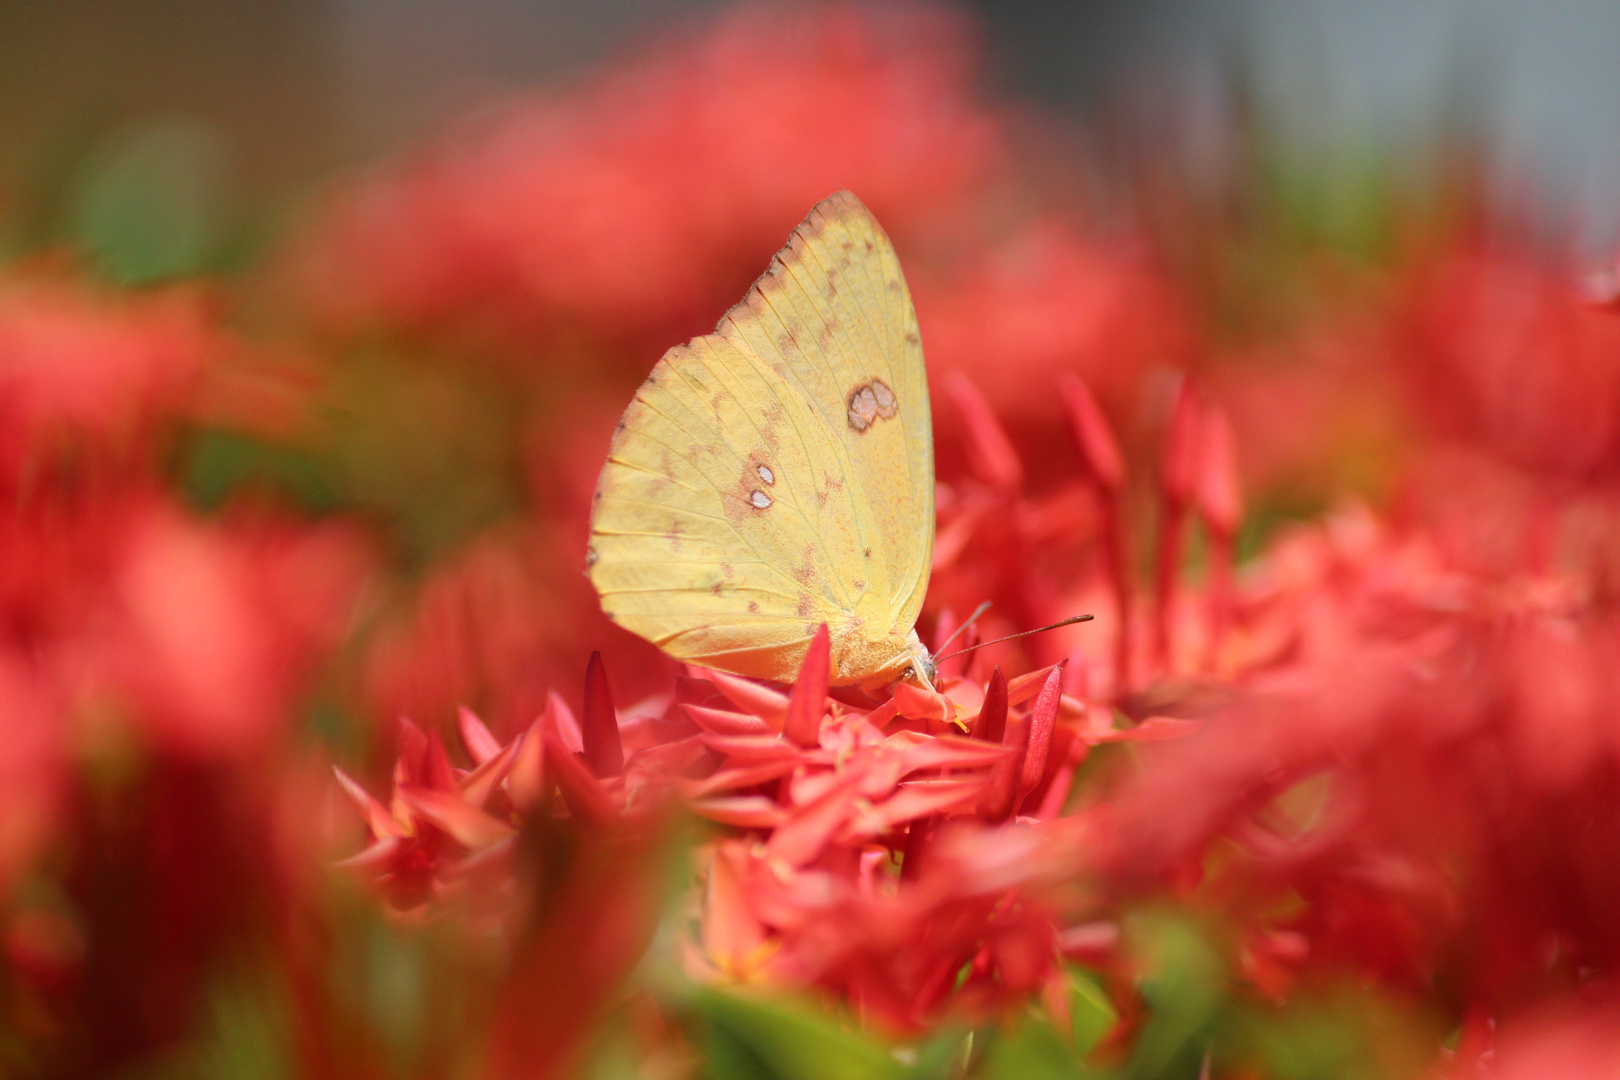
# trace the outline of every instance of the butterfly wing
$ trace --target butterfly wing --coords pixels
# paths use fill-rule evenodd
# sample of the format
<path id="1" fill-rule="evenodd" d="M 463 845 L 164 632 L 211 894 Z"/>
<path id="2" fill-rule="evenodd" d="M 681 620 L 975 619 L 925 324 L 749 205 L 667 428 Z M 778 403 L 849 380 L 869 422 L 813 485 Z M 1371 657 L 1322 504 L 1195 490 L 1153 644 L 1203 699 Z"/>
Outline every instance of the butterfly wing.
<path id="1" fill-rule="evenodd" d="M 934 523 L 931 418 L 915 313 L 892 245 L 863 204 L 842 191 L 817 205 L 755 285 L 710 334 L 668 351 L 633 400 L 617 429 L 593 507 L 589 573 L 611 618 L 681 659 L 763 678 L 792 679 L 817 624 L 830 625 L 837 681 L 858 682 L 894 658 L 920 610 L 929 575 Z"/>

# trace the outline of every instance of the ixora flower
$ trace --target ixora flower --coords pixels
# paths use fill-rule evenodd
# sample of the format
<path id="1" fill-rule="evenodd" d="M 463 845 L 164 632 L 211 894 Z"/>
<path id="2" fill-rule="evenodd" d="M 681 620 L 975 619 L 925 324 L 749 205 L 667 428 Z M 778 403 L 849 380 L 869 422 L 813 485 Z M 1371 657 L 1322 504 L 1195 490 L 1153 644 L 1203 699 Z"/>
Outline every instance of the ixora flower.
<path id="1" fill-rule="evenodd" d="M 566 817 L 587 833 L 606 836 L 636 829 L 676 799 L 723 830 L 703 849 L 700 911 L 686 952 L 689 970 L 708 978 L 791 987 L 817 986 L 846 996 L 869 1016 L 904 1028 L 922 1023 L 953 1001 L 981 1010 L 1027 996 L 1055 976 L 1062 918 L 1085 907 L 1073 887 L 1098 824 L 1094 813 L 1064 813 L 1075 768 L 1094 744 L 1180 733 L 1174 721 L 1115 731 L 1110 714 L 1063 693 L 1061 665 L 1007 680 L 997 669 L 985 687 L 948 675 L 937 693 L 905 687 L 881 705 L 829 694 L 827 634 L 821 630 L 790 692 L 714 671 L 690 670 L 660 715 L 618 717 L 599 656 L 588 669 L 580 718 L 554 693 L 539 719 L 503 745 L 471 711 L 461 711 L 458 729 L 472 768 L 455 769 L 439 736 L 402 721 L 392 796 L 386 806 L 339 770 L 338 781 L 364 821 L 371 842 L 343 864 L 374 879 L 395 910 L 423 913 L 467 899 L 498 905 L 525 816 Z"/>
<path id="2" fill-rule="evenodd" d="M 320 320 L 340 326 L 421 328 L 465 321 L 546 335 L 560 326 L 614 342 L 627 333 L 711 320 L 758 258 L 817 200 L 845 184 L 859 191 L 891 229 L 945 226 L 966 204 L 999 152 L 997 124 L 969 92 L 968 34 L 954 17 L 920 8 L 887 10 L 816 4 L 802 9 L 749 6 L 562 96 L 525 99 L 478 117 L 406 164 L 355 184 L 341 194 L 294 263 L 306 302 Z"/>
<path id="3" fill-rule="evenodd" d="M 599 654 L 588 666 L 580 717 L 554 692 L 535 721 L 504 744 L 471 712 L 461 711 L 458 728 L 469 768 L 454 768 L 439 736 L 402 722 L 393 791 L 386 806 L 340 772 L 339 780 L 366 825 L 370 843 L 345 864 L 373 879 L 394 909 L 420 915 L 467 903 L 497 911 L 511 884 L 507 872 L 526 822 L 564 820 L 600 838 L 630 833 L 675 802 L 718 830 L 702 847 L 686 965 L 695 977 L 755 986 L 819 989 L 849 1002 L 868 1022 L 912 1032 L 944 1015 L 987 1016 L 1058 985 L 1064 949 L 1086 947 L 1074 929 L 1100 913 L 1093 875 L 1110 830 L 1108 809 L 1074 790 L 1076 772 L 1097 744 L 1177 738 L 1198 727 L 1192 722 L 1144 715 L 1122 727 L 1111 704 L 1088 694 L 1085 665 L 1061 660 L 1010 679 L 978 657 L 944 659 L 935 692 L 900 685 L 886 702 L 829 687 L 829 641 L 822 627 L 793 686 L 782 689 L 715 671 L 687 668 L 672 689 L 620 717 Z M 1028 509 L 1017 491 L 1023 469 L 989 407 L 968 379 L 945 381 L 972 442 L 973 476 L 944 512 L 936 582 L 947 596 L 969 594 L 976 566 L 993 557 L 1023 577 L 1006 584 L 1012 596 L 1052 587 L 1003 545 L 1047 545 L 1056 515 Z M 1186 391 L 1172 431 L 1177 473 L 1167 483 L 1177 513 L 1203 517 L 1220 550 L 1228 550 L 1239 509 L 1229 438 L 1218 411 Z M 1083 384 L 1071 379 L 1062 389 L 1090 484 L 1104 508 L 1102 576 L 1124 607 L 1143 604 L 1124 590 L 1118 506 L 1125 468 L 1108 424 Z M 944 611 L 934 622 L 939 652 L 960 627 L 971 643 L 978 631 Z M 1179 595 L 1136 616 L 1148 621 L 1186 608 Z M 1145 673 L 1153 640 L 1177 637 L 1167 629 L 1138 642 Z M 1097 680 L 1128 696 L 1131 682 L 1117 675 Z M 1203 645 L 1178 651 L 1201 664 Z"/>
<path id="4" fill-rule="evenodd" d="M 182 412 L 205 365 L 228 350 L 229 341 L 215 325 L 203 293 L 177 288 L 133 297 L 98 289 L 67 274 L 8 270 L 0 276 L 0 482 L 11 488 L 23 472 L 36 473 L 66 456 L 80 472 L 86 463 L 128 464 L 126 457 L 137 456 L 139 466 L 150 466 L 154 424 Z"/>

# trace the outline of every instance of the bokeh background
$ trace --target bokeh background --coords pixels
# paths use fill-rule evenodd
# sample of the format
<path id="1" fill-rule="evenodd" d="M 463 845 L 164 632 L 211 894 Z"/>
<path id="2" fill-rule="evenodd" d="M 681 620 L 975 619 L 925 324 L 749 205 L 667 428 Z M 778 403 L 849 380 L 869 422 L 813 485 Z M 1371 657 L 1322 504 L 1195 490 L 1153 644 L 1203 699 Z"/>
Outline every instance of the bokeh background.
<path id="1" fill-rule="evenodd" d="M 62 179 L 84 173 L 86 158 L 137 126 L 169 121 L 207 128 L 224 174 L 217 179 L 241 213 L 274 215 L 338 169 L 399 150 L 453 116 L 498 94 L 578 79 L 602 61 L 714 14 L 722 4 L 621 0 L 592 4 L 482 0 L 472 3 L 165 3 L 153 6 L 19 0 L 3 12 L 3 128 L 9 199 L 26 208 L 30 236 L 65 227 Z M 1562 0 L 1540 6 L 1501 2 L 1358 3 L 1154 0 L 1145 3 L 965 4 L 983 36 L 985 84 L 996 94 L 1073 119 L 1097 122 L 1099 107 L 1124 99 L 1207 117 L 1230 110 L 1233 78 L 1246 81 L 1303 152 L 1396 154 L 1429 145 L 1438 131 L 1482 136 L 1508 189 L 1530 190 L 1595 248 L 1613 241 L 1618 222 L 1609 192 L 1620 161 L 1615 100 L 1620 81 L 1611 62 L 1617 17 L 1607 4 Z"/>
<path id="2" fill-rule="evenodd" d="M 10 0 L 0 16 L 0 1075 L 29 1077 L 1112 1077 L 1611 1076 L 1620 1058 L 1620 818 L 1620 621 L 1620 9 L 1610 4 L 1237 2 L 809 4 L 377 0 L 127 4 Z M 1097 622 L 980 653 L 838 755 L 1025 739 L 1026 774 L 930 760 L 929 779 L 985 787 L 979 803 L 902 814 L 894 783 L 828 803 L 812 756 L 735 789 L 748 804 L 705 805 L 730 762 L 702 723 L 780 728 L 782 699 L 689 672 L 603 619 L 582 570 L 590 494 L 617 415 L 664 348 L 713 327 L 816 200 L 850 186 L 893 235 L 916 299 L 934 392 L 940 516 L 934 580 L 919 631 L 937 643 L 985 598 L 984 637 L 1095 610 Z M 984 701 L 998 665 L 1024 693 L 986 729 Z M 845 699 L 826 721 L 835 741 L 877 712 Z"/>

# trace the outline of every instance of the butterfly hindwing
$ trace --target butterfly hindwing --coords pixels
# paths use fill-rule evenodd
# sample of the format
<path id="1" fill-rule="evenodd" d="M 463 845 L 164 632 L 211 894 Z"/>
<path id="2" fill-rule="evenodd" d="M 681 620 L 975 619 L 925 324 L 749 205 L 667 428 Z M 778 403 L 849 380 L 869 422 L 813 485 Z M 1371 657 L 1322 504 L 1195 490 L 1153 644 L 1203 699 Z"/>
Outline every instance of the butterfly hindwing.
<path id="1" fill-rule="evenodd" d="M 875 519 L 880 541 L 863 560 L 870 563 L 867 588 L 881 582 L 893 626 L 908 631 L 920 610 L 930 571 L 934 521 L 931 415 L 925 369 L 914 308 L 892 244 L 865 207 L 849 192 L 839 192 L 816 206 L 754 289 L 764 304 L 756 313 L 752 296 L 723 320 L 718 333 L 743 339 L 753 352 L 800 382 L 822 416 L 827 430 L 847 451 L 848 470 Z"/>
<path id="2" fill-rule="evenodd" d="M 819 205 L 740 304 L 729 311 L 715 332 L 667 352 L 623 416 L 599 483 L 592 517 L 591 576 L 609 616 L 679 658 L 762 678 L 791 679 L 819 622 L 833 627 L 835 665 L 842 656 L 848 682 L 870 664 L 864 643 L 909 631 L 926 586 L 933 528 L 931 439 L 926 385 L 914 315 L 891 246 L 864 207 L 845 192 Z"/>

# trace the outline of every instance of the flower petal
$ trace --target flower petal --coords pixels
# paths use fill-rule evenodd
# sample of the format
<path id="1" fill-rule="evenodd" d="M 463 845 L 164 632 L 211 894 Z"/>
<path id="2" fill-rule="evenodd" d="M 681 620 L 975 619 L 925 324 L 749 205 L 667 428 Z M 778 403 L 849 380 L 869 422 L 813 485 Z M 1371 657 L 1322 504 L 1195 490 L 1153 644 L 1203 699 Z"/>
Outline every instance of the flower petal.
<path id="1" fill-rule="evenodd" d="M 499 821 L 463 800 L 457 795 L 414 785 L 407 785 L 401 789 L 401 796 L 418 816 L 439 828 L 465 847 L 477 851 L 514 835 L 512 827 Z"/>
<path id="2" fill-rule="evenodd" d="M 479 717 L 468 708 L 461 707 L 457 714 L 458 728 L 463 744 L 472 760 L 478 765 L 482 765 L 500 753 L 501 748 L 499 743 Z"/>

